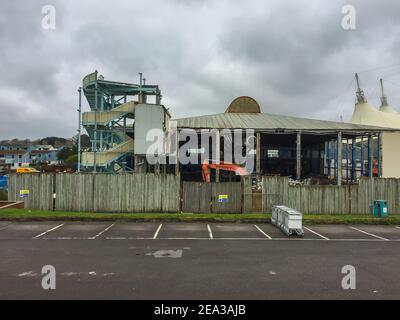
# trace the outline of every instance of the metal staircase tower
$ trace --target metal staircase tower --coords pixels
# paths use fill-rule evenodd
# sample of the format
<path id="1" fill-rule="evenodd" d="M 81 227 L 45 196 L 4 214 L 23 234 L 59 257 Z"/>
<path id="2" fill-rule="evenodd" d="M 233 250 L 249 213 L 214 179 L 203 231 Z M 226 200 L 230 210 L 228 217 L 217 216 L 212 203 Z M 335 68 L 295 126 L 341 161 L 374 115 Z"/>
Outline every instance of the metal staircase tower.
<path id="1" fill-rule="evenodd" d="M 147 104 L 147 96 L 155 96 L 156 104 L 160 104 L 161 100 L 161 94 L 158 85 L 147 85 L 143 83 L 142 77 L 140 77 L 140 84 L 134 84 L 105 80 L 97 71 L 87 75 L 83 78 L 82 85 L 82 91 L 90 107 L 90 112 L 83 112 L 81 122 L 90 137 L 91 142 L 91 146 L 90 150 L 82 152 L 80 159 L 82 168 L 86 171 L 99 172 L 123 172 L 132 171 L 133 167 L 134 143 L 134 130 L 135 108 L 138 104 Z"/>

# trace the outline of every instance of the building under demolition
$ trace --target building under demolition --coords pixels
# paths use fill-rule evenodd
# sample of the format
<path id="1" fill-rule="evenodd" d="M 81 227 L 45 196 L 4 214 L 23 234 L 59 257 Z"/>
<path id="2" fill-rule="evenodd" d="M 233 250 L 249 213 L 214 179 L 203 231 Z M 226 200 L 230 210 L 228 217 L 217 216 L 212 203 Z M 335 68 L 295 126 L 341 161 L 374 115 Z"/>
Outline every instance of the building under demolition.
<path id="1" fill-rule="evenodd" d="M 230 104 L 224 113 L 172 120 L 169 112 L 161 103 L 161 93 L 157 85 L 146 85 L 145 80 L 141 78 L 139 84 L 131 84 L 106 80 L 96 72 L 84 77 L 82 88 L 78 90 L 81 98 L 82 91 L 92 111 L 83 113 L 82 124 L 91 138 L 92 147 L 90 151 L 81 153 L 81 171 L 106 172 L 160 172 L 180 174 L 183 180 L 204 181 L 204 163 L 215 165 L 211 171 L 211 181 L 230 181 L 240 179 L 236 169 L 227 169 L 219 164 L 231 164 L 233 148 L 226 150 L 226 133 L 243 130 L 243 156 L 249 155 L 254 169 L 248 174 L 255 175 L 273 175 L 288 176 L 294 180 L 301 181 L 305 180 L 317 183 L 334 183 L 338 184 L 355 182 L 361 176 L 383 176 L 385 161 L 382 151 L 382 136 L 384 132 L 395 132 L 395 129 L 363 124 L 326 121 L 263 113 L 258 103 L 252 97 L 238 97 Z M 150 130 L 157 130 L 162 133 L 156 154 L 163 161 L 149 162 L 148 151 L 154 142 L 148 139 Z M 190 135 L 196 136 L 197 145 L 184 148 Z M 189 163 L 178 161 L 182 156 L 183 149 L 186 156 L 196 160 Z M 251 139 L 245 135 L 251 132 Z"/>

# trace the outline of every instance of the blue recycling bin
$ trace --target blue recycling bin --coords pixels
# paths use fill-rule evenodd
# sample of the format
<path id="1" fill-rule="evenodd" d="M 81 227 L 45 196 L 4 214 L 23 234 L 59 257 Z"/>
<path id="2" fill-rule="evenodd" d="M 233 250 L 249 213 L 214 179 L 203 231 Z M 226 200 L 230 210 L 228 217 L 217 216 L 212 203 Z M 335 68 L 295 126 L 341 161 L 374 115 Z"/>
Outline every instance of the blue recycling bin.
<path id="1" fill-rule="evenodd" d="M 7 189 L 8 181 L 7 176 L 0 176 L 0 189 Z"/>
<path id="2" fill-rule="evenodd" d="M 378 218 L 383 217 L 387 217 L 388 215 L 388 205 L 386 200 L 374 200 L 372 206 L 372 213 L 374 217 Z"/>

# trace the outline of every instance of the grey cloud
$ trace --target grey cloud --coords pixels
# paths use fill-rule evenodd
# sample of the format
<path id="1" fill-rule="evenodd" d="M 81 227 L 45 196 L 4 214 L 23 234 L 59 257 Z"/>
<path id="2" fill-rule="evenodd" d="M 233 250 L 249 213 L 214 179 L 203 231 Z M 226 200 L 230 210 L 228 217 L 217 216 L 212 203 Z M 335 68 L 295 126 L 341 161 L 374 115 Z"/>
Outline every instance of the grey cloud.
<path id="1" fill-rule="evenodd" d="M 84 75 L 97 69 L 108 79 L 120 81 L 138 82 L 138 72 L 143 72 L 149 83 L 160 84 L 164 102 L 176 118 L 180 117 L 223 112 L 232 99 L 242 94 L 255 97 L 266 112 L 339 120 L 341 114 L 345 120 L 350 117 L 354 103 L 353 73 L 382 66 L 393 66 L 360 73 L 363 86 L 370 101 L 377 106 L 379 102 L 378 77 L 389 77 L 386 85 L 390 103 L 400 109 L 400 62 L 398 56 L 400 48 L 400 24 L 397 17 L 400 7 L 398 0 L 373 1 L 369 0 L 336 1 L 314 0 L 292 1 L 185 1 L 181 0 L 161 1 L 128 1 L 114 0 L 112 4 L 91 0 L 83 1 L 53 1 L 57 11 L 57 30 L 47 32 L 41 28 L 41 8 L 47 1 L 20 1 L 5 2 L 0 13 L 0 139 L 16 137 L 39 137 L 49 135 L 72 136 L 76 129 L 77 89 Z M 357 9 L 357 31 L 344 31 L 341 27 L 341 6 L 352 3 Z"/>

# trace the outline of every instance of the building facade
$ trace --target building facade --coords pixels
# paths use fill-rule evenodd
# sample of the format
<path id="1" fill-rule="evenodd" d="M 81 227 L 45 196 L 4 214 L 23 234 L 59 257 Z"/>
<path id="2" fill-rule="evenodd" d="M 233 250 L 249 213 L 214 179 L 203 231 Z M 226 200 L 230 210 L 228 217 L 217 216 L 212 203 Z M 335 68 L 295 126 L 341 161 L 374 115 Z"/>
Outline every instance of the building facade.
<path id="1" fill-rule="evenodd" d="M 57 155 L 59 150 L 50 145 L 37 145 L 26 143 L 16 143 L 8 142 L 0 145 L 0 165 L 4 167 L 8 168 L 12 170 L 22 167 L 29 167 L 30 165 L 41 164 L 58 164 L 59 162 Z"/>

